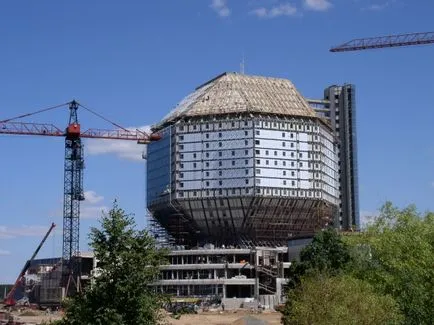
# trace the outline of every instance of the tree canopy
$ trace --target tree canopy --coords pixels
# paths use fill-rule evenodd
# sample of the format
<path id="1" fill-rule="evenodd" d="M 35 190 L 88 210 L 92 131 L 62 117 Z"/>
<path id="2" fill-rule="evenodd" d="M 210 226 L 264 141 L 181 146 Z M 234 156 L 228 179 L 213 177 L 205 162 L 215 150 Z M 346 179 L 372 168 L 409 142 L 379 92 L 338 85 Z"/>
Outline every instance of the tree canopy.
<path id="1" fill-rule="evenodd" d="M 158 324 L 162 317 L 160 313 L 162 298 L 149 286 L 156 278 L 159 272 L 159 266 L 164 260 L 165 252 L 156 248 L 153 238 L 145 230 L 135 230 L 136 225 L 133 218 L 125 213 L 115 202 L 111 210 L 102 216 L 100 229 L 92 228 L 90 236 L 90 245 L 94 250 L 95 256 L 98 261 L 97 275 L 92 286 L 79 295 L 66 302 L 65 315 L 64 319 L 60 321 L 59 325 L 91 324 L 112 325 L 127 325 Z"/>

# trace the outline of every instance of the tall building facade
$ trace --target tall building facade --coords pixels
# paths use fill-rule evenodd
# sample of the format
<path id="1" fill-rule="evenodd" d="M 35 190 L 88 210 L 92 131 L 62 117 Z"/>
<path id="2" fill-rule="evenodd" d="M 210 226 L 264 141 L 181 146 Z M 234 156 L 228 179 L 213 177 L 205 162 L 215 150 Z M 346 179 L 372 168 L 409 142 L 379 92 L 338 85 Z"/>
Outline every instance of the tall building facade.
<path id="1" fill-rule="evenodd" d="M 356 90 L 354 85 L 350 84 L 346 84 L 342 86 L 333 85 L 324 89 L 324 98 L 320 100 L 308 100 L 309 104 L 315 109 L 318 115 L 329 120 L 338 142 L 337 146 L 339 158 L 339 224 L 342 229 L 360 229 L 358 177 L 357 144 L 356 111 L 356 105 L 355 96 Z"/>
<path id="2" fill-rule="evenodd" d="M 225 73 L 200 86 L 176 106 L 153 130 L 162 134 L 162 140 L 149 144 L 147 155 L 147 200 L 148 208 L 159 225 L 167 231 L 174 242 L 180 245 L 192 246 L 206 242 L 221 245 L 240 245 L 252 247 L 256 245 L 274 246 L 287 245 L 289 239 L 310 235 L 334 222 L 339 201 L 338 151 L 333 129 L 324 119 L 319 117 L 289 80 L 231 73 Z"/>

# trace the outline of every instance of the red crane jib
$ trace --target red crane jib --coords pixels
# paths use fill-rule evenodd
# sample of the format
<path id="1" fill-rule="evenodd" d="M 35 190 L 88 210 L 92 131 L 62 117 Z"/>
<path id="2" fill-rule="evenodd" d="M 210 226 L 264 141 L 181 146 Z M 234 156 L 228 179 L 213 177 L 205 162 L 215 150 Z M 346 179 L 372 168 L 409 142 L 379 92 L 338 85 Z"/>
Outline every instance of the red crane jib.
<path id="1" fill-rule="evenodd" d="M 66 137 L 69 139 L 74 139 L 79 137 L 86 138 L 120 140 L 127 140 L 136 141 L 140 144 L 146 144 L 153 141 L 157 141 L 161 139 L 161 134 L 156 133 L 149 135 L 139 130 L 135 130 L 118 129 L 114 130 L 94 129 L 89 129 L 85 131 L 81 132 L 80 124 L 74 123 L 68 126 L 64 132 L 59 128 L 51 124 L 26 123 L 22 122 L 0 122 L 0 134 L 30 135 L 51 136 L 59 136 Z"/>

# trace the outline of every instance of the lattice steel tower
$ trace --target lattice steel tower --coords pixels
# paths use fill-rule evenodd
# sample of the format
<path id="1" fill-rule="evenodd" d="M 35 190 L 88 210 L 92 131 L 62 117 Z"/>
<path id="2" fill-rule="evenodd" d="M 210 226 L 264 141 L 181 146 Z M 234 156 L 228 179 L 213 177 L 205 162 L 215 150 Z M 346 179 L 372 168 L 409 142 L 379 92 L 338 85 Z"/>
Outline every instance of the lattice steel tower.
<path id="1" fill-rule="evenodd" d="M 80 201 L 84 201 L 83 184 L 84 154 L 83 145 L 80 136 L 80 126 L 78 122 L 77 111 L 79 105 L 76 101 L 72 101 L 69 106 L 70 112 L 69 123 L 66 130 L 65 145 L 64 180 L 64 201 L 63 224 L 63 279 L 67 295 L 73 291 L 78 291 L 80 285 L 79 281 L 80 275 L 79 246 L 80 214 Z"/>

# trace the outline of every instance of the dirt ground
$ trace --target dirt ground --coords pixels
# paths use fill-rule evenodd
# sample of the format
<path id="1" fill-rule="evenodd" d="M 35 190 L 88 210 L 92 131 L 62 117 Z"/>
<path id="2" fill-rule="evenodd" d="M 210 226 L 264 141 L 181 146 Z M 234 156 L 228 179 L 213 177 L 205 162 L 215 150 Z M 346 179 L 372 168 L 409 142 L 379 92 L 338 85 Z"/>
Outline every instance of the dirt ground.
<path id="1" fill-rule="evenodd" d="M 237 312 L 235 313 L 229 312 L 224 314 L 216 313 L 205 313 L 193 315 L 182 315 L 181 319 L 177 320 L 171 319 L 173 318 L 168 318 L 170 325 L 194 325 L 198 324 L 211 325 L 229 325 L 246 315 L 252 315 L 252 316 L 265 321 L 270 325 L 280 325 L 281 314 L 276 312 L 268 313 L 257 314 L 253 314 L 246 312 Z"/>
<path id="2" fill-rule="evenodd" d="M 261 314 L 255 314 L 239 311 L 237 312 L 217 313 L 219 312 L 211 313 L 204 313 L 192 315 L 182 315 L 179 321 L 169 317 L 167 319 L 170 325 L 194 325 L 198 324 L 205 325 L 229 325 L 246 315 L 251 315 L 261 320 L 267 321 L 271 325 L 276 325 L 280 324 L 281 314 L 276 312 L 265 312 Z M 43 313 L 37 316 L 19 316 L 14 312 L 15 320 L 29 324 L 40 324 L 43 322 L 48 322 L 52 320 L 56 320 L 60 318 L 60 315 L 50 314 L 52 315 L 46 315 Z"/>

